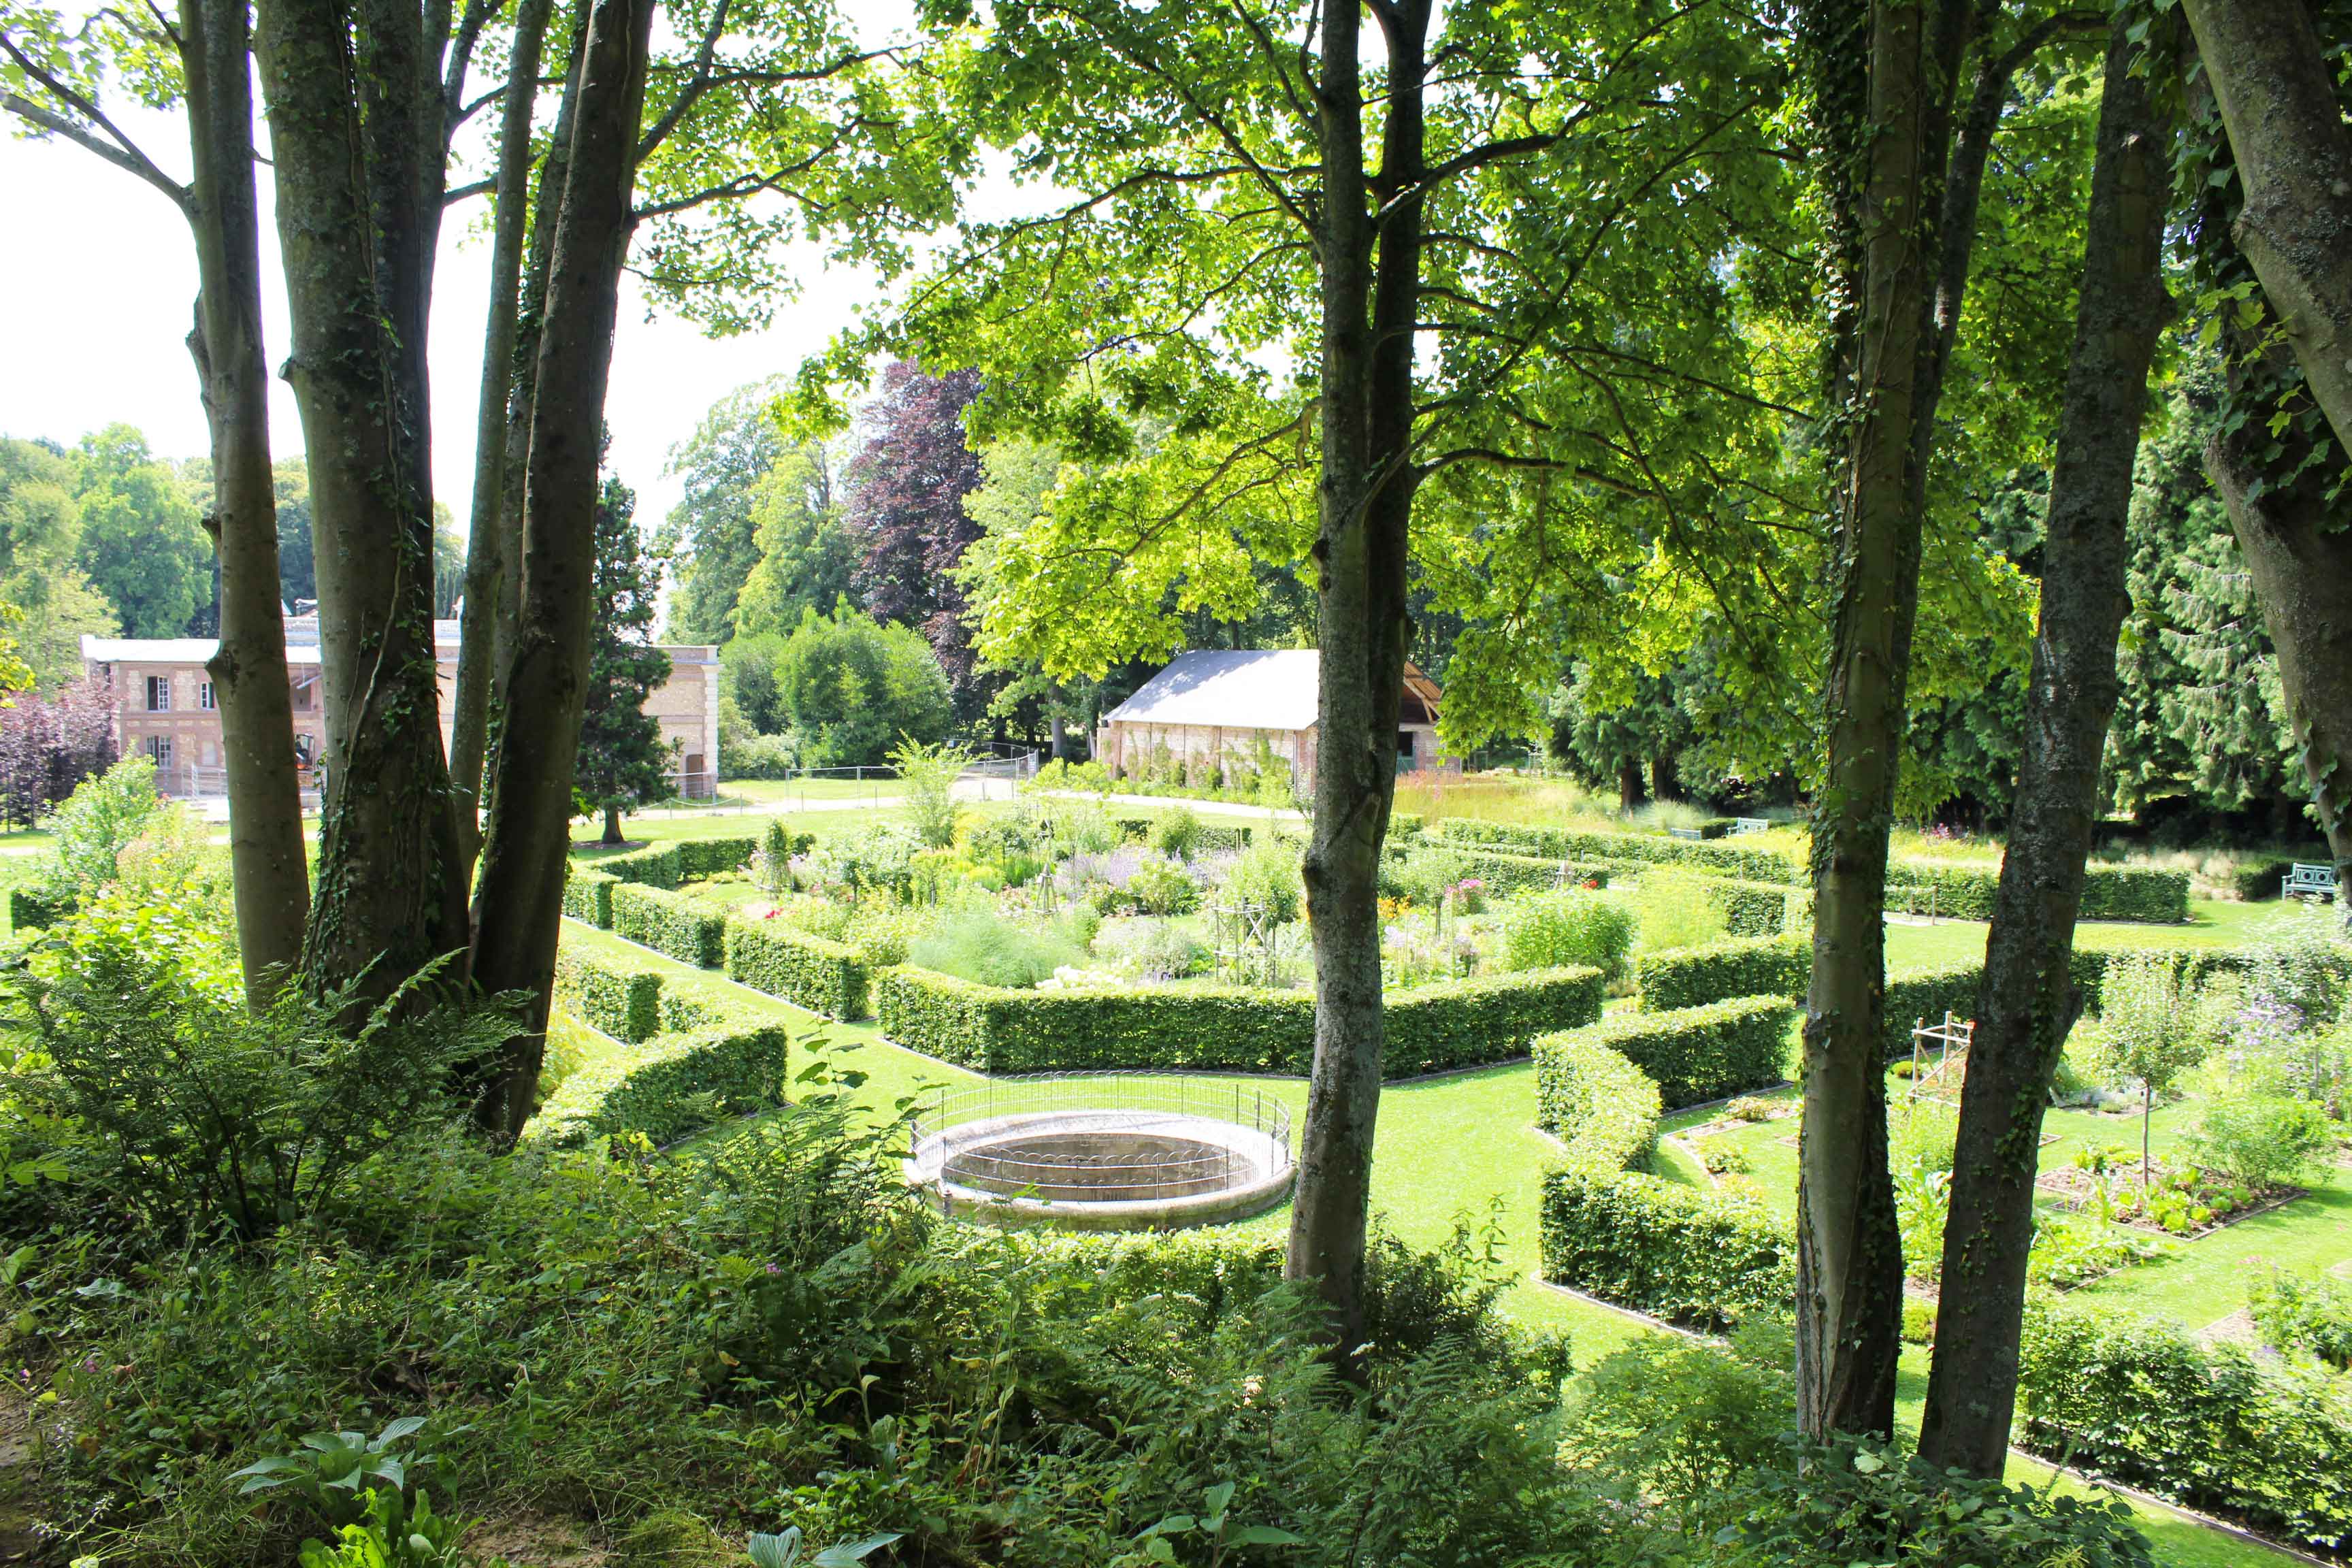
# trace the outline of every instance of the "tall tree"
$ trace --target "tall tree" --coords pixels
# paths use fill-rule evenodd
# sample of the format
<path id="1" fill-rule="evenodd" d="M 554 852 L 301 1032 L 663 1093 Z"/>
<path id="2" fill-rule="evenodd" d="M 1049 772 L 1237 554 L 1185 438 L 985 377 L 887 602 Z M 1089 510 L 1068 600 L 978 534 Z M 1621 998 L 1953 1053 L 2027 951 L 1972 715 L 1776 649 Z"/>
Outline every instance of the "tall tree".
<path id="1" fill-rule="evenodd" d="M 197 510 L 176 470 L 153 458 L 141 431 L 118 424 L 84 437 L 78 455 L 77 500 L 80 515 L 79 563 L 92 582 L 116 607 L 128 635 L 142 637 L 185 637 L 212 597 L 210 551 L 197 521 Z"/>
<path id="2" fill-rule="evenodd" d="M 205 524 L 219 557 L 219 644 L 210 665 L 223 724 L 231 815 L 230 847 L 243 975 L 257 1003 L 299 960 L 310 898 L 291 731 L 291 702 L 278 595 L 278 541 L 268 442 L 250 74 L 250 16 L 244 0 L 181 0 L 175 29 L 152 9 L 156 33 L 118 10 L 105 13 L 115 54 L 145 77 L 164 61 L 176 66 L 190 127 L 193 174 L 186 187 L 174 183 L 103 112 L 89 78 L 75 81 L 52 17 L 36 6 L 30 47 L 12 9 L 0 29 L 0 48 L 46 99 L 7 93 L 5 107 L 142 180 L 172 200 L 190 225 L 198 260 L 199 291 L 189 346 L 197 369 L 211 442 L 214 499 Z"/>
<path id="3" fill-rule="evenodd" d="M 574 763 L 580 746 L 595 587 L 596 479 L 621 278 L 632 230 L 637 140 L 645 99 L 655 0 L 596 0 L 583 52 L 568 174 L 551 250 L 527 458 L 520 620 L 504 689 L 509 710 L 499 744 L 476 911 L 473 961 L 478 983 L 492 993 L 520 991 L 530 999 L 521 1029 L 485 1083 L 479 1118 L 491 1131 L 514 1137 L 530 1112 L 541 1055 L 569 842 Z"/>
<path id="4" fill-rule="evenodd" d="M 538 96 L 541 56 L 552 0 L 519 0 L 515 12 L 498 145 L 488 304 L 476 426 L 476 455 L 448 757 L 460 846 L 467 882 L 479 843 L 478 806 L 487 750 L 496 647 L 494 623 L 517 563 L 508 559 L 509 532 L 503 525 L 509 406 L 514 390 L 519 302 L 531 193 L 533 110 Z"/>
<path id="5" fill-rule="evenodd" d="M 2158 342 L 2170 312 L 2161 266 L 2171 163 L 2168 126 L 2151 103 L 2150 71 L 2137 71 L 2130 21 L 2118 17 L 2108 43 L 2072 365 L 2053 468 L 2042 572 L 2042 596 L 2021 763 L 1964 1083 L 1945 1238 L 1937 1339 L 1919 1452 L 1933 1464 L 1992 1478 L 2003 1473 L 2013 1410 L 2043 1110 L 2061 1051 L 2083 1002 L 2070 977 L 2074 933 L 2098 806 L 2100 764 L 2117 696 L 2116 646 L 2126 605 L 2127 525 L 2139 427 Z"/>
<path id="6" fill-rule="evenodd" d="M 385 994 L 429 962 L 467 945 L 464 870 L 437 718 L 438 679 L 433 627 L 435 540 L 425 367 L 425 335 L 446 148 L 441 68 L 451 16 L 388 0 L 260 0 L 257 40 L 273 138 L 278 226 L 287 274 L 292 342 L 286 368 L 305 432 L 318 581 L 327 768 L 316 895 L 303 944 L 306 978 L 323 992 L 363 975 L 370 993 Z"/>
<path id="7" fill-rule="evenodd" d="M 772 379 L 738 388 L 710 408 L 689 440 L 672 452 L 669 472 L 683 480 L 683 494 L 664 523 L 658 548 L 676 565 L 677 581 L 669 608 L 668 634 L 683 642 L 723 643 L 744 629 L 788 631 L 798 619 L 797 609 L 784 624 L 746 628 L 739 624 L 739 597 L 764 554 L 757 538 L 762 486 L 785 455 L 785 444 L 770 412 L 782 387 Z M 829 608 L 832 595 L 815 602 Z"/>
<path id="8" fill-rule="evenodd" d="M 968 370 L 934 377 L 909 362 L 898 362 L 886 371 L 879 398 L 867 414 L 871 434 L 847 466 L 845 524 L 862 552 L 851 576 L 866 609 L 881 620 L 912 626 L 923 634 L 948 675 L 960 720 L 970 724 L 985 714 L 996 682 L 982 673 L 970 641 L 962 588 L 953 574 L 982 530 L 963 504 L 982 482 L 982 463 L 967 439 L 961 413 L 979 393 L 980 375 Z"/>
<path id="9" fill-rule="evenodd" d="M 646 700 L 670 676 L 671 658 L 650 640 L 658 612 L 659 564 L 647 557 L 635 518 L 635 495 L 616 478 L 607 477 L 596 502 L 592 640 L 581 737 L 573 771 L 574 804 L 583 815 L 604 813 L 604 843 L 622 843 L 622 810 L 666 796 L 677 748 L 663 743 L 659 720 L 645 711 Z"/>
<path id="10" fill-rule="evenodd" d="M 757 558 L 736 599 L 733 630 L 740 636 L 788 632 L 798 626 L 805 610 L 827 611 L 850 591 L 855 559 L 854 542 L 844 523 L 834 457 L 822 441 L 807 441 L 783 450 L 756 486 L 751 513 Z"/>

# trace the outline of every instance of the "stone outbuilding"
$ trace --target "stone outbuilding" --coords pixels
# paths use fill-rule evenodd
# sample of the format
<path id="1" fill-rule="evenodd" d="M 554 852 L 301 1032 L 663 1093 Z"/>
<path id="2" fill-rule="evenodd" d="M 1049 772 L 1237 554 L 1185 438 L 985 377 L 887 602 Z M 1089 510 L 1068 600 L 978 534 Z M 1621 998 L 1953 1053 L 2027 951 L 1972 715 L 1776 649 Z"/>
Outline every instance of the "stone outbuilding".
<path id="1" fill-rule="evenodd" d="M 1095 738 L 1095 757 L 1116 777 L 1207 786 L 1244 787 L 1260 773 L 1277 766 L 1288 769 L 1294 788 L 1302 794 L 1313 788 L 1317 753 L 1318 652 L 1309 650 L 1200 650 L 1182 653 L 1102 721 Z M 1398 748 L 1399 773 L 1459 769 L 1438 751 L 1435 729 L 1441 696 L 1437 684 L 1408 663 L 1401 696 Z"/>

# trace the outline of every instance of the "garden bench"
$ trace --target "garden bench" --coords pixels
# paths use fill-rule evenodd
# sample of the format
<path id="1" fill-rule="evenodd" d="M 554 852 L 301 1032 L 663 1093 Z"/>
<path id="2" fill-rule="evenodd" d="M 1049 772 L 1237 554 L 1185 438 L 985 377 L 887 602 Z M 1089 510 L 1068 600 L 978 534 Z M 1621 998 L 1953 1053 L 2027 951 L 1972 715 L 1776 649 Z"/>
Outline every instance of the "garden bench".
<path id="1" fill-rule="evenodd" d="M 2305 896 L 2335 898 L 2339 890 L 2336 871 L 2331 864 L 2293 863 L 2288 875 L 2282 879 L 2282 899 L 2292 899 Z"/>
<path id="2" fill-rule="evenodd" d="M 1733 832 L 1734 836 L 1768 832 L 1773 825 L 1767 819 L 1753 817 L 1740 817 L 1734 820 Z"/>
<path id="3" fill-rule="evenodd" d="M 1677 839 L 1691 841 L 1703 841 L 1704 836 L 1700 829 L 1686 827 L 1675 827 L 1669 829 L 1669 836 Z"/>

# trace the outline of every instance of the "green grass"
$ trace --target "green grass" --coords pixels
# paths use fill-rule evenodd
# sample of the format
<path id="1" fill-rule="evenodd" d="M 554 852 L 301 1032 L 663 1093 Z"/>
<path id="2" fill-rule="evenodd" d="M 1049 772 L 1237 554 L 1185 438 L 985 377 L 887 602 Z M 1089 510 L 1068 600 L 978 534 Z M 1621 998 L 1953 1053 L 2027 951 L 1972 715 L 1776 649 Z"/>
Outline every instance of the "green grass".
<path id="1" fill-rule="evenodd" d="M 2189 921 L 2178 924 L 2098 921 L 2083 923 L 2078 929 L 2084 938 L 2113 943 L 2161 948 L 2220 948 L 2243 946 L 2262 940 L 2267 931 L 2290 916 L 2280 905 L 2196 899 L 2190 902 Z M 1886 963 L 1892 966 L 1981 960 L 1990 926 L 1982 921 L 1943 921 L 1930 926 L 1889 922 L 1885 935 Z"/>
<path id="2" fill-rule="evenodd" d="M 1537 1283 L 1538 1199 L 1553 1146 L 1534 1130 L 1533 1068 L 1516 1064 L 1387 1087 L 1381 1099 L 1371 1203 L 1381 1222 L 1407 1242 L 1425 1247 L 1444 1242 L 1460 1218 L 1478 1226 L 1491 1215 L 1502 1228 L 1501 1261 L 1515 1281 L 1501 1304 L 1513 1319 L 1568 1333 L 1579 1365 L 1588 1365 L 1656 1327 Z M 2120 1304 L 2176 1312 L 2200 1325 L 2241 1306 L 2250 1256 L 2305 1268 L 2352 1254 L 2352 1173 L 2338 1171 L 2313 1198 L 2176 1248 L 2179 1256 L 2111 1278 L 2089 1289 Z M 610 949 L 662 969 L 669 983 L 742 1014 L 784 1023 L 797 1053 L 819 1038 L 849 1048 L 843 1064 L 866 1076 L 856 1093 L 880 1117 L 924 1086 L 978 1082 L 979 1076 L 891 1045 L 873 1024 L 836 1024 L 705 971 L 655 955 L 589 926 L 567 920 L 562 941 L 575 947 Z M 2167 1568 L 2273 1568 L 2290 1557 L 2127 1499 Z M 1782 1121 L 1727 1135 L 1749 1142 L 1759 1184 L 1793 1205 L 1795 1149 L 1777 1142 L 1794 1124 Z M 2126 1142 L 2137 1137 L 2133 1118 L 2054 1111 L 2059 1156 L 2081 1142 Z M 1916 1433 L 1924 1398 L 1927 1355 L 1914 1348 L 1906 1352 L 1897 1421 Z M 1255 1079 L 1284 1101 L 1297 1124 L 1305 1115 L 1306 1084 L 1296 1079 Z M 2158 1148 L 2176 1142 L 2192 1109 L 2179 1104 L 2158 1113 Z M 2047 1488 L 2054 1476 L 2050 1467 L 2012 1456 L 2010 1479 Z M 1280 1235 L 1289 1224 L 1286 1205 L 1245 1223 L 1247 1231 Z M 1704 1183 L 1698 1168 L 1669 1152 L 1661 1161 L 1668 1173 Z M 2066 1476 L 2055 1483 L 2069 1493 L 2093 1489 Z"/>

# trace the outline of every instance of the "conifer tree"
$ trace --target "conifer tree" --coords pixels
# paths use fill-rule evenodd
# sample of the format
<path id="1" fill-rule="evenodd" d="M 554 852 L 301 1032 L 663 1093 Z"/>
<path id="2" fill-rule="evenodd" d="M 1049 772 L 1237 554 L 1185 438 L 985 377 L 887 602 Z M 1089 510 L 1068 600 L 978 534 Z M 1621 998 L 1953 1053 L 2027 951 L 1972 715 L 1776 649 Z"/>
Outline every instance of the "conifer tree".
<path id="1" fill-rule="evenodd" d="M 606 477 L 596 507 L 593 637 L 573 789 L 582 816 L 601 810 L 604 815 L 604 843 L 622 843 L 621 812 L 667 795 L 675 745 L 663 743 L 658 719 L 645 711 L 646 700 L 670 675 L 671 658 L 650 640 L 658 605 L 659 563 L 647 553 L 635 521 L 635 493 L 614 477 Z"/>

